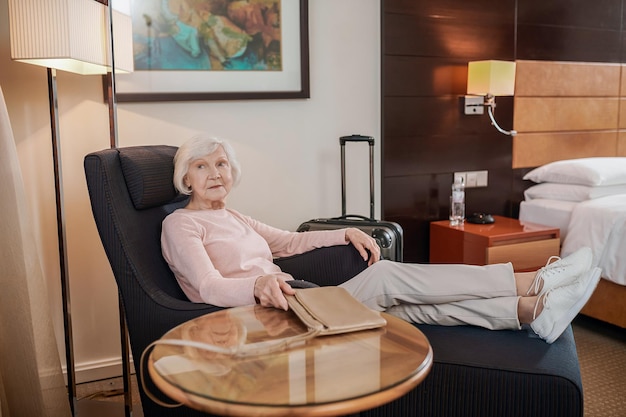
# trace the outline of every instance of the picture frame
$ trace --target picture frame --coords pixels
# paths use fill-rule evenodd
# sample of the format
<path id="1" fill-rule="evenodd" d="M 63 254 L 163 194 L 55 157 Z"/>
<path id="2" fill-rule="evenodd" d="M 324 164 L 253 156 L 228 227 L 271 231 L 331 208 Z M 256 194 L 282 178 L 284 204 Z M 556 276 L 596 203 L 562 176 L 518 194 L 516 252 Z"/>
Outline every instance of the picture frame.
<path id="1" fill-rule="evenodd" d="M 276 71 L 234 70 L 155 70 L 135 68 L 134 72 L 125 74 L 116 72 L 116 101 L 121 102 L 197 101 L 206 100 L 247 100 L 270 99 L 310 99 L 309 63 L 308 6 L 308 0 L 280 0 L 280 27 L 281 69 Z M 133 6 L 131 17 L 134 23 L 146 17 L 145 13 L 141 16 L 132 16 L 142 9 Z M 154 2 L 154 0 L 132 0 L 136 2 Z"/>

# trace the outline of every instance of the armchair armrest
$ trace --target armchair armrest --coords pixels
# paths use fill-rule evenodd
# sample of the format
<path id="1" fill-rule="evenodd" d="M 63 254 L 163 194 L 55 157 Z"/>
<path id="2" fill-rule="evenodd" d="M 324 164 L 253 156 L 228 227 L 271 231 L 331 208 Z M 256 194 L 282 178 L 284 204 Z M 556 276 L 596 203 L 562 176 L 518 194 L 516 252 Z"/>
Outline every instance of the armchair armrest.
<path id="1" fill-rule="evenodd" d="M 322 286 L 338 285 L 348 280 L 359 273 L 367 267 L 367 263 L 361 258 L 357 250 L 351 245 L 339 245 L 330 247 L 320 248 L 301 254 L 289 257 L 276 259 L 274 262 L 285 272 L 290 274 L 296 279 L 300 279 L 312 282 Z"/>

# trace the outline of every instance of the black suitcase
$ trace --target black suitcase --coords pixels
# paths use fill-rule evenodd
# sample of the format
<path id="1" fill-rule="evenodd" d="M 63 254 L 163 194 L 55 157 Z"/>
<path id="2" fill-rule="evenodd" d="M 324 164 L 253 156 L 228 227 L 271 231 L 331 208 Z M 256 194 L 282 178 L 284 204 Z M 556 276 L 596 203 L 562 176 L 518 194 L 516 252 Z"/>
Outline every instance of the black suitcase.
<path id="1" fill-rule="evenodd" d="M 379 221 L 374 218 L 374 138 L 368 136 L 352 135 L 340 137 L 341 161 L 342 201 L 342 215 L 338 217 L 313 219 L 303 223 L 298 227 L 297 231 L 301 232 L 317 230 L 325 230 L 352 227 L 356 227 L 372 236 L 377 242 L 381 249 L 381 258 L 399 262 L 403 262 L 403 231 L 401 226 L 394 222 Z M 345 162 L 345 148 L 346 142 L 367 142 L 369 146 L 370 174 L 370 217 L 360 215 L 346 214 L 346 185 Z"/>

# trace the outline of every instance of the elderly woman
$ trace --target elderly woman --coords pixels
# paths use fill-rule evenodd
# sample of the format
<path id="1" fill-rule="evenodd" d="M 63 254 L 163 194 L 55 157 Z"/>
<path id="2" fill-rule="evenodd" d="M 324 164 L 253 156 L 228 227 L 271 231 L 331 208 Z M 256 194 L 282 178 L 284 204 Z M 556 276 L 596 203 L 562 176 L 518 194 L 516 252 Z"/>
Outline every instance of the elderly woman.
<path id="1" fill-rule="evenodd" d="M 288 306 L 284 294 L 295 293 L 288 282 L 295 278 L 279 270 L 272 258 L 300 254 L 319 247 L 352 244 L 370 265 L 364 271 L 341 285 L 357 299 L 374 310 L 383 311 L 411 322 L 440 325 L 473 325 L 491 329 L 519 329 L 526 324 L 541 338 L 550 344 L 560 336 L 587 301 L 599 280 L 600 269 L 591 267 L 592 257 L 590 248 L 584 248 L 563 259 L 549 259 L 546 266 L 535 272 L 515 273 L 510 263 L 481 266 L 413 264 L 379 260 L 380 250 L 373 238 L 356 228 L 300 233 L 279 230 L 226 207 L 226 199 L 232 188 L 240 179 L 241 170 L 232 147 L 225 141 L 201 135 L 189 140 L 179 148 L 175 157 L 174 184 L 179 192 L 190 195 L 188 204 L 169 215 L 163 222 L 162 251 L 182 289 L 191 301 L 230 307 L 256 303 L 286 310 Z"/>

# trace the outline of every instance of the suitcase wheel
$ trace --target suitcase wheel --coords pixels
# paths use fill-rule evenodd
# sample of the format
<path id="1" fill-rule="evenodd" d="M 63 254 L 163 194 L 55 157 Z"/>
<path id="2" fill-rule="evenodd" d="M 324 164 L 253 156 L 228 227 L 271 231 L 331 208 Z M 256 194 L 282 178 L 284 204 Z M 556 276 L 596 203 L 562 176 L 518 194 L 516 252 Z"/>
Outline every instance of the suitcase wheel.
<path id="1" fill-rule="evenodd" d="M 393 241 L 392 237 L 386 230 L 382 229 L 374 229 L 371 234 L 373 238 L 377 241 L 378 245 L 382 248 L 387 248 L 391 247 Z"/>

